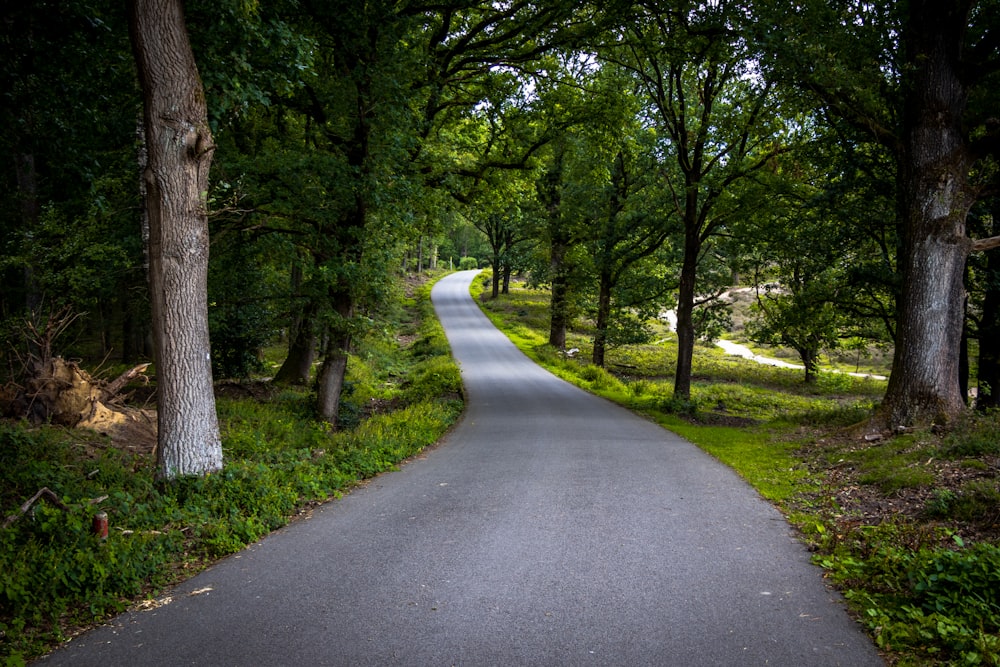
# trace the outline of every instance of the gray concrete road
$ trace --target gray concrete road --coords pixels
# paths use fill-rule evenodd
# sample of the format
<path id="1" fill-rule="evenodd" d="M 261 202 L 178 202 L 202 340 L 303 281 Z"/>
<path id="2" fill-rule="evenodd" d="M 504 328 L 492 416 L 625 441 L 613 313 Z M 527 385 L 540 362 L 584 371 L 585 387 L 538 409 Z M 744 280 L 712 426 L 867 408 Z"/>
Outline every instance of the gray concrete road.
<path id="1" fill-rule="evenodd" d="M 461 272 L 438 283 L 432 296 L 462 368 L 468 392 L 468 411 L 462 423 L 437 448 L 224 561 L 170 592 L 155 609 L 125 613 L 110 625 L 84 635 L 41 662 L 46 665 L 466 665 L 657 665 L 687 667 L 699 665 L 863 666 L 883 664 L 869 640 L 849 618 L 779 514 L 729 470 L 678 437 L 607 402 L 571 387 L 535 366 L 494 329 L 467 295 L 473 272 Z"/>

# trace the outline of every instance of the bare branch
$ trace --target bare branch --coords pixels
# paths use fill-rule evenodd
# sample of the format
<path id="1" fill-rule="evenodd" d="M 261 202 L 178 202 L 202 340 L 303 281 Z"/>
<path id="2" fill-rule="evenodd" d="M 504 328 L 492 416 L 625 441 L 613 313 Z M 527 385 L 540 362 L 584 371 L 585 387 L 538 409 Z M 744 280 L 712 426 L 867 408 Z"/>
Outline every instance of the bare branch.
<path id="1" fill-rule="evenodd" d="M 58 496 L 47 487 L 43 487 L 20 507 L 18 512 L 8 516 L 5 520 L 2 526 L 4 529 L 26 514 L 36 502 L 41 498 L 45 498 L 61 509 L 65 511 L 69 509 L 58 497 Z"/>
<path id="2" fill-rule="evenodd" d="M 987 238 L 974 240 L 971 243 L 971 251 L 978 252 L 989 250 L 995 248 L 1000 247 L 1000 236 L 995 236 Z"/>

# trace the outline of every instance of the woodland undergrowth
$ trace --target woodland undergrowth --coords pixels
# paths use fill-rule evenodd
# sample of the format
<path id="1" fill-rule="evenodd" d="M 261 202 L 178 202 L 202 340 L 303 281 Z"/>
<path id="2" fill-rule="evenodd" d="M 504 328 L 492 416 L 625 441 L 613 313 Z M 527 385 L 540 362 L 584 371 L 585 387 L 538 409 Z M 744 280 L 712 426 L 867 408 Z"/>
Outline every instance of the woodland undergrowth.
<path id="1" fill-rule="evenodd" d="M 0 538 L 0 664 L 21 665 L 60 642 L 126 608 L 153 598 L 164 588 L 195 573 L 218 558 L 234 553 L 364 480 L 394 467 L 438 440 L 462 412 L 461 377 L 429 301 L 429 283 L 406 302 L 392 337 L 366 338 L 350 361 L 340 429 L 333 431 L 315 416 L 309 387 L 278 388 L 261 379 L 216 385 L 225 460 L 223 471 L 205 477 L 165 482 L 156 479 L 152 453 L 85 429 L 0 422 L 0 519 L 7 516 Z M 107 516 L 109 529 L 104 540 L 93 531 L 94 516 L 101 511 Z M 26 508 L 39 489 L 48 489 Z"/>

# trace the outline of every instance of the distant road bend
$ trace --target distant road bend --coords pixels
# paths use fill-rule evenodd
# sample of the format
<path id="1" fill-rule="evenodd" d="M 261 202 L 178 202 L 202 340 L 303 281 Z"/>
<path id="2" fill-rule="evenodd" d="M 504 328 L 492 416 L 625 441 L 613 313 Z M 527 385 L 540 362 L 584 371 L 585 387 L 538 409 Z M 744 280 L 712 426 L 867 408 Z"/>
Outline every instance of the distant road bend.
<path id="1" fill-rule="evenodd" d="M 779 513 L 729 470 L 693 446 L 648 421 L 564 383 L 532 363 L 489 323 L 467 294 L 474 272 L 458 272 L 439 282 L 431 293 L 466 381 L 468 405 L 464 420 L 437 448 L 271 536 L 169 592 L 153 610 L 124 613 L 109 625 L 78 638 L 40 663 L 48 665 L 426 665 L 805 666 L 883 664 L 867 637 L 849 617 Z"/>

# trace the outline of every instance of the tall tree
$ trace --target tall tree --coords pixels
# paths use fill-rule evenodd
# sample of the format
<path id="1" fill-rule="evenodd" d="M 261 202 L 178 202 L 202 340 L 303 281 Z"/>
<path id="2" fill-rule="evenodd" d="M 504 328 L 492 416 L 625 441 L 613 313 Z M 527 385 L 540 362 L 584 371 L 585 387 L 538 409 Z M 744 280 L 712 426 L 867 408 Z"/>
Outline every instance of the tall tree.
<path id="1" fill-rule="evenodd" d="M 683 1 L 664 9 L 654 3 L 642 7 L 621 49 L 607 51 L 611 60 L 633 72 L 648 101 L 648 120 L 663 131 L 662 152 L 675 166 L 664 165 L 664 185 L 674 198 L 676 212 L 683 222 L 683 256 L 677 300 L 678 352 L 673 395 L 685 399 L 690 397 L 693 350 L 696 338 L 695 307 L 699 292 L 698 267 L 714 239 L 737 214 L 741 202 L 732 192 L 735 185 L 763 167 L 782 149 L 782 129 L 775 115 L 779 107 L 771 84 L 759 76 L 746 40 L 742 2 L 699 3 Z"/>
<path id="2" fill-rule="evenodd" d="M 659 314 L 664 297 L 676 289 L 676 283 L 646 275 L 640 268 L 651 268 L 649 260 L 662 267 L 666 258 L 659 251 L 674 230 L 664 222 L 664 201 L 657 201 L 655 182 L 656 169 L 649 164 L 652 156 L 639 150 L 634 136 L 617 143 L 618 152 L 598 151 L 589 159 L 596 167 L 599 163 L 603 184 L 587 191 L 590 210 L 584 245 L 588 248 L 596 281 L 595 331 L 593 340 L 592 363 L 603 368 L 608 347 L 621 339 L 616 333 L 628 329 L 626 322 L 633 323 L 630 314 L 641 313 L 653 317 Z M 616 143 L 608 143 L 607 148 L 614 149 Z"/>
<path id="3" fill-rule="evenodd" d="M 148 165 L 144 175 L 150 231 L 149 250 L 149 271 L 158 390 L 158 468 L 163 477 L 201 475 L 221 469 L 223 459 L 213 388 L 207 309 L 207 283 L 209 240 L 206 204 L 209 171 L 214 145 L 208 123 L 204 92 L 189 41 L 180 0 L 134 0 L 130 5 L 130 32 L 143 96 L 145 133 L 148 149 Z"/>

